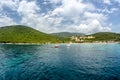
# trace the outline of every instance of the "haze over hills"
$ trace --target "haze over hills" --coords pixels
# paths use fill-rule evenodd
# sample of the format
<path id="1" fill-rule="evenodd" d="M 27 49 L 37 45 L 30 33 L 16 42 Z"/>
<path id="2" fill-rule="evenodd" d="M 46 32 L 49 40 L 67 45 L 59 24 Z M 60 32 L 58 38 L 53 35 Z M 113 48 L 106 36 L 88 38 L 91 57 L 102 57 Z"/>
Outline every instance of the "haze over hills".
<path id="1" fill-rule="evenodd" d="M 14 25 L 12 26 L 0 27 L 0 43 L 39 43 L 54 42 L 59 42 L 58 38 L 55 37 L 49 34 L 44 33 L 29 27 L 21 25 Z"/>

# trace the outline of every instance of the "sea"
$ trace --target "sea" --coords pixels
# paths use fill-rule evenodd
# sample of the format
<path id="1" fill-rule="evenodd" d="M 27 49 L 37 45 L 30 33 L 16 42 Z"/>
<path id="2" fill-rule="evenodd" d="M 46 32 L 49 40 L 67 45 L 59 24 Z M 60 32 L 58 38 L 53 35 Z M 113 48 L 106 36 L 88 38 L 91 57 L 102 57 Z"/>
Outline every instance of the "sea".
<path id="1" fill-rule="evenodd" d="M 80 44 L 70 44 L 68 47 L 67 44 L 58 44 L 57 43 L 58 47 L 55 47 L 56 44 L 32 45 L 30 44 L 25 45 L 21 44 L 22 45 L 16 44 L 0 44 L 0 80 L 120 80 L 120 44 L 114 43 L 105 43 L 107 44 L 99 43 L 84 43 Z"/>

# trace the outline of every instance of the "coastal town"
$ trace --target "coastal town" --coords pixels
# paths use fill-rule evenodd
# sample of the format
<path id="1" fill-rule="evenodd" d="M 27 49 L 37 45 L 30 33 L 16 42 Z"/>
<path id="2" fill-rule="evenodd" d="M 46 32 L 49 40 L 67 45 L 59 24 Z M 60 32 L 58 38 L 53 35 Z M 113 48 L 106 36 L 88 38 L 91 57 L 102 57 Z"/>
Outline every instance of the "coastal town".
<path id="1" fill-rule="evenodd" d="M 75 36 L 71 36 L 70 39 L 72 42 L 77 43 L 119 43 L 119 41 L 110 40 L 106 41 L 108 40 L 103 40 L 99 41 L 101 40 L 96 40 L 96 37 L 92 36 L 79 36 L 81 37 Z"/>
<path id="2" fill-rule="evenodd" d="M 77 42 L 83 42 L 87 40 L 85 39 L 94 39 L 96 37 L 92 36 L 83 36 L 79 37 L 75 36 L 73 36 L 69 38 L 72 39 L 70 40 Z"/>

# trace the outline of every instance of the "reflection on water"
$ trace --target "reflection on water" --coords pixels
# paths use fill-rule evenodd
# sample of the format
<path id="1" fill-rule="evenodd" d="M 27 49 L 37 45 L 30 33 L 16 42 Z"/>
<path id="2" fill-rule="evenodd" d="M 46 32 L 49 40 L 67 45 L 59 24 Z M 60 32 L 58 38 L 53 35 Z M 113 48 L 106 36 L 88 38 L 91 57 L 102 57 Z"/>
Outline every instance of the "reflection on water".
<path id="1" fill-rule="evenodd" d="M 6 45 L 0 44 L 0 80 L 120 80 L 120 45 L 118 44 L 73 44 L 69 47 L 68 48 L 65 44 L 61 44 L 59 48 L 54 48 L 54 45 Z"/>

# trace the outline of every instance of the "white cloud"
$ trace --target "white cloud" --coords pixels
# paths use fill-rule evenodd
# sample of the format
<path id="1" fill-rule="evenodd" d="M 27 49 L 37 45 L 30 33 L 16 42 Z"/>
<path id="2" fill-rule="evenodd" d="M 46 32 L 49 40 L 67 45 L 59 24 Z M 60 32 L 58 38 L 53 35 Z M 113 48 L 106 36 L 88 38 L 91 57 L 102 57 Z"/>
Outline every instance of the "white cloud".
<path id="1" fill-rule="evenodd" d="M 92 4 L 84 3 L 80 0 L 81 1 L 75 0 L 62 0 L 62 5 L 54 9 L 49 16 L 50 18 L 52 15 L 52 19 L 54 16 L 61 17 L 64 19 L 60 20 L 61 22 L 65 20 L 68 21 L 62 25 L 61 26 L 65 26 L 64 30 L 63 28 L 64 27 L 60 28 L 57 29 L 61 29 L 61 31 L 66 31 L 79 32 L 88 33 L 102 31 L 108 31 L 112 30 L 108 27 L 103 26 L 107 24 L 105 23 L 107 19 L 106 15 L 105 15 L 101 13 L 96 13 L 95 10 L 96 10 L 94 6 Z M 73 23 L 71 24 L 67 24 L 69 25 L 65 24 L 71 20 Z M 56 25 L 57 27 L 57 24 Z"/>
<path id="2" fill-rule="evenodd" d="M 116 8 L 114 7 L 109 9 L 107 8 L 101 9 L 97 9 L 98 12 L 102 13 L 111 14 L 115 12 L 120 10 L 119 8 Z"/>
<path id="3" fill-rule="evenodd" d="M 87 33 L 88 34 L 97 32 L 110 31 L 111 31 L 111 28 L 107 27 L 103 27 L 99 21 L 95 19 L 90 22 L 91 23 L 85 24 L 80 24 L 77 26 L 71 26 L 67 28 L 69 31 L 73 31 L 78 32 Z"/>
<path id="4" fill-rule="evenodd" d="M 0 27 L 10 25 L 15 25 L 16 23 L 9 17 L 5 15 L 3 16 L 4 15 L 0 15 Z"/>
<path id="5" fill-rule="evenodd" d="M 107 18 L 104 14 L 100 13 L 97 13 L 93 12 L 95 13 L 89 12 L 85 12 L 84 14 L 84 18 L 85 17 L 88 19 L 93 19 L 91 20 L 95 19 L 99 20 L 101 22 L 105 21 Z"/>
<path id="6" fill-rule="evenodd" d="M 52 15 L 57 15 L 61 16 L 70 17 L 78 16 L 84 12 L 84 11 L 93 10 L 94 8 L 94 6 L 90 4 L 85 4 L 80 1 L 76 0 L 62 0 L 62 5 L 53 10 Z"/>
<path id="7" fill-rule="evenodd" d="M 110 5 L 111 3 L 111 1 L 109 0 L 103 0 L 104 3 Z"/>
<path id="8" fill-rule="evenodd" d="M 24 24 L 32 27 L 38 30 L 45 32 L 47 32 L 51 30 L 49 26 L 49 23 L 48 25 L 46 19 L 43 14 L 36 13 L 41 10 L 40 9 L 36 3 L 37 2 L 33 1 L 29 2 L 24 0 L 20 2 L 19 6 L 17 12 L 18 10 L 18 12 L 21 16 L 22 17 L 21 24 Z"/>
<path id="9" fill-rule="evenodd" d="M 120 0 L 113 0 L 115 1 L 119 3 L 120 3 Z"/>
<path id="10" fill-rule="evenodd" d="M 56 4 L 62 1 L 60 0 L 45 0 L 43 1 L 48 2 Z"/>
<path id="11" fill-rule="evenodd" d="M 38 6 L 35 0 L 31 1 L 23 0 L 22 1 L 16 0 L 8 0 L 9 3 L 7 3 L 7 0 L 0 3 L 10 7 L 11 9 L 16 10 L 21 17 L 20 25 L 21 24 L 27 25 L 44 32 L 57 32 L 64 31 L 79 32 L 88 33 L 100 31 L 108 31 L 112 30 L 108 27 L 106 27 L 106 25 L 110 25 L 106 23 L 107 19 L 107 16 L 102 13 L 97 13 L 94 5 L 90 3 L 83 3 L 83 1 L 81 0 L 44 0 L 44 2 L 42 3 L 48 4 L 49 2 L 54 5 L 54 4 L 56 5 L 54 8 L 50 9 L 48 6 L 48 11 L 45 13 L 42 12 L 42 8 Z M 0 24 L 5 24 L 5 20 L 9 22 L 7 23 L 15 24 L 15 23 L 11 18 L 6 16 L 6 17 L 0 19 L 1 20 Z M 57 3 L 61 3 L 61 5 L 57 5 Z M 113 12 L 115 10 L 114 8 Z M 107 1 L 106 3 L 108 3 Z M 12 4 L 9 4 L 10 3 Z M 13 8 L 14 7 L 16 8 Z"/>
<path id="12" fill-rule="evenodd" d="M 29 2 L 28 2 L 24 0 L 20 2 L 19 5 L 18 10 L 17 8 L 18 13 L 22 15 L 26 15 L 27 16 L 28 15 L 29 17 L 29 13 L 31 16 L 31 14 L 35 14 L 36 12 L 37 11 L 41 9 L 36 5 L 35 1 Z"/>
<path id="13" fill-rule="evenodd" d="M 1 0 L 0 3 L 0 8 L 3 8 L 1 7 L 6 6 L 12 9 L 12 10 L 16 10 L 18 6 L 19 2 L 19 0 Z"/>
<path id="14" fill-rule="evenodd" d="M 9 25 L 13 25 L 18 24 L 14 21 L 13 20 L 10 16 L 9 18 L 5 13 L 4 15 L 3 8 L 4 6 L 8 7 L 12 10 L 16 10 L 18 5 L 17 5 L 19 2 L 19 0 L 1 0 L 0 3 L 0 27 Z"/>

